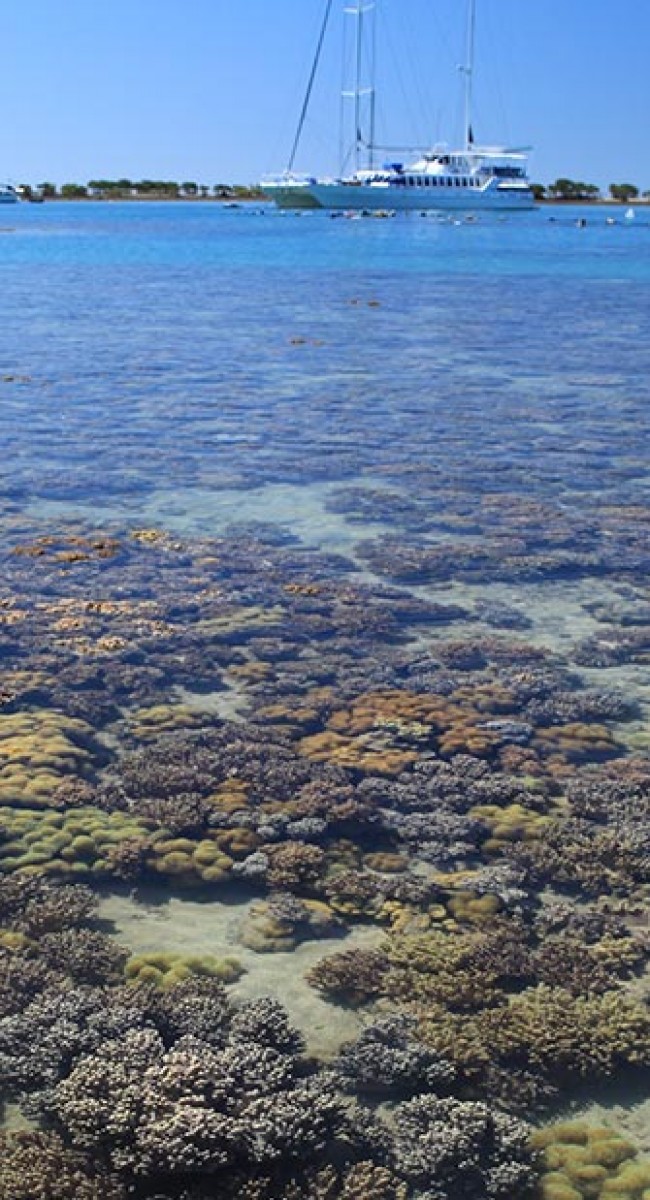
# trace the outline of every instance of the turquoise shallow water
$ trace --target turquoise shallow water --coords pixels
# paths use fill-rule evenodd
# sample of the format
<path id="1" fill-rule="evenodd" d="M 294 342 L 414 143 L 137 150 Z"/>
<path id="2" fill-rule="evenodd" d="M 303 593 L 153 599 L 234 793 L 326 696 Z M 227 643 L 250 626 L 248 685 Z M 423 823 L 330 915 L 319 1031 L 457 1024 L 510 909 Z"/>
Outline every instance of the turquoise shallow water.
<path id="1" fill-rule="evenodd" d="M 458 226 L 420 218 L 351 221 L 203 205 L 73 205 L 64 203 L 8 210 L 0 242 L 4 308 L 0 345 L 3 382 L 0 415 L 5 489 L 22 505 L 48 501 L 136 505 L 150 492 L 181 491 L 214 489 L 346 480 L 419 454 L 461 458 L 469 447 L 482 464 L 504 459 L 544 492 L 591 488 L 596 470 L 599 487 L 608 488 L 607 458 L 640 454 L 647 422 L 650 215 L 608 227 L 605 209 L 589 210 L 586 230 L 575 227 L 579 210 L 551 210 Z"/>
<path id="2" fill-rule="evenodd" d="M 292 1126 L 278 1151 L 250 1096 L 262 1096 L 269 1113 L 311 1109 L 294 1077 L 328 1093 L 317 1062 L 285 1064 L 288 1073 L 259 1077 L 268 1046 L 299 1046 L 261 996 L 281 1001 L 315 1057 L 333 1063 L 335 1086 L 371 1109 L 384 1100 L 396 1112 L 424 1090 L 422 1121 L 440 1091 L 540 1123 L 569 1105 L 628 1132 L 649 1153 L 650 975 L 646 929 L 650 876 L 650 521 L 650 212 L 625 222 L 623 210 L 552 208 L 506 220 L 344 219 L 202 204 L 55 204 L 7 210 L 0 233 L 0 567 L 0 968 L 0 1071 L 10 1122 L 42 1121 L 91 1158 L 80 1163 L 115 1200 L 233 1199 L 362 1194 L 339 1153 L 376 1157 L 358 1131 L 307 1135 Z M 446 1182 L 436 1176 L 436 1154 L 415 1166 L 407 1151 L 421 1133 L 394 1142 L 397 1195 L 530 1200 L 528 1149 L 521 1175 L 464 1190 L 465 1142 Z M 184 1032 L 203 1038 L 202 1057 L 230 1037 L 250 1063 L 224 1096 L 201 1095 L 216 1143 L 208 1149 L 181 1120 L 199 1102 Z M 87 1129 L 86 1084 L 108 1053 L 120 1061 L 111 1112 L 129 1089 L 123 1153 L 101 1118 Z M 177 1049 L 184 1078 L 168 1094 L 161 1042 L 144 1079 L 120 1039 L 154 1031 Z M 166 1146 L 149 1158 L 139 1116 L 142 1108 L 169 1116 Z M 214 971 L 244 1014 L 235 1037 L 219 993 L 204 1001 Z M 221 1150 L 223 1103 L 244 1115 L 243 1135 Z M 48 1149 L 27 1139 L 24 1152 L 40 1184 Z M 156 987 L 125 994 L 125 959 L 131 976 Z M 442 1113 L 443 1160 L 454 1139 Z M 621 1145 L 602 1160 L 616 1177 Z M 394 1145 L 390 1123 L 378 1140 Z"/>

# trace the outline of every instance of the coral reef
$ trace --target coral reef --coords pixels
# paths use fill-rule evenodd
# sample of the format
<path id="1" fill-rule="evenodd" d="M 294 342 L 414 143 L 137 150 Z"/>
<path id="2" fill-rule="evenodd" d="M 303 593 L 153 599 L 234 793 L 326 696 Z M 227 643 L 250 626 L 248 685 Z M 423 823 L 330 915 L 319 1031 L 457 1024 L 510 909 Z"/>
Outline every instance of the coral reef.
<path id="1" fill-rule="evenodd" d="M 225 983 L 234 982 L 244 971 L 237 959 L 233 957 L 218 959 L 213 956 L 195 957 L 162 952 L 133 956 L 123 964 L 125 977 L 133 985 L 150 984 L 163 988 L 174 987 L 180 981 L 194 976 L 215 978 Z"/>
<path id="2" fill-rule="evenodd" d="M 385 975 L 389 967 L 389 959 L 380 951 L 358 949 L 339 952 L 323 959 L 308 971 L 306 977 L 309 984 L 331 998 L 353 1005 L 361 1004 L 381 994 Z"/>
<path id="3" fill-rule="evenodd" d="M 94 740 L 94 729 L 83 720 L 66 716 L 49 709 L 38 709 L 17 713 L 0 713 L 0 803 L 33 807 L 47 807 L 56 803 L 57 793 L 64 776 L 80 774 L 88 770 L 99 754 L 99 746 Z"/>
<path id="4" fill-rule="evenodd" d="M 356 1042 L 344 1046 L 332 1068 L 333 1076 L 343 1089 L 362 1096 L 396 1099 L 410 1097 L 420 1093 L 432 1092 L 438 1095 L 449 1094 L 456 1077 L 454 1064 L 439 1057 L 414 1037 L 414 1021 L 404 1016 L 393 1016 L 381 1018 L 365 1028 Z"/>
<path id="5" fill-rule="evenodd" d="M 109 873 L 109 865 L 106 857 L 111 848 L 123 842 L 148 836 L 152 825 L 144 820 L 121 813 L 111 816 L 97 808 L 74 808 L 67 812 L 52 812 L 39 809 L 0 807 L 0 827 L 6 839 L 0 843 L 0 872 L 18 871 L 27 875 L 73 876 L 76 880 L 85 876 L 100 877 Z"/>
<path id="6" fill-rule="evenodd" d="M 127 1187 L 114 1173 L 104 1172 L 83 1155 L 71 1150 L 53 1133 L 31 1132 L 0 1133 L 0 1200 L 127 1200 Z"/>
<path id="7" fill-rule="evenodd" d="M 332 907 L 320 901 L 299 899 L 290 893 L 274 892 L 268 900 L 254 902 L 240 928 L 239 938 L 242 944 L 259 953 L 285 952 L 294 948 L 300 941 L 318 938 L 329 938 L 341 931 L 342 925 Z"/>
<path id="8" fill-rule="evenodd" d="M 644 1196 L 646 1166 L 596 1134 L 527 1148 L 522 1116 L 606 1079 L 632 1080 L 650 1065 L 650 1027 L 642 980 L 650 948 L 638 921 L 650 877 L 650 768 L 643 754 L 628 754 L 640 710 L 628 688 L 594 687 L 575 665 L 642 663 L 647 649 L 647 589 L 635 576 L 648 532 L 640 513 L 624 504 L 590 503 L 588 513 L 534 494 L 536 485 L 504 469 L 497 488 L 464 459 L 470 484 L 440 465 L 385 463 L 385 482 L 330 491 L 326 504 L 352 521 L 389 521 L 390 537 L 375 527 L 351 559 L 317 551 L 269 523 L 240 524 L 219 537 L 175 538 L 158 529 L 37 528 L 38 521 L 12 525 L 0 606 L 0 1060 L 7 1091 L 43 1129 L 13 1142 L 0 1191 L 30 1144 L 52 1199 L 58 1194 L 49 1162 L 58 1162 L 62 1198 L 76 1172 L 78 1197 L 133 1195 L 138 1200 L 283 1200 L 347 1198 L 521 1200 L 535 1194 L 536 1152 L 544 1153 L 543 1198 Z M 96 923 L 92 885 L 117 879 L 145 893 L 197 888 L 200 898 L 247 901 L 238 936 L 246 948 L 272 954 L 364 924 L 363 945 L 329 955 L 308 970 L 307 981 L 328 1001 L 364 1009 L 365 1028 L 324 1066 L 305 1058 L 303 1040 L 275 999 L 252 1000 L 237 1009 L 223 985 L 239 975 L 235 959 L 165 952 L 131 958 Z M 580 649 L 544 649 L 530 583 L 552 589 L 594 575 L 601 589 L 593 601 L 575 585 L 572 602 L 590 616 Z M 460 605 L 446 584 L 464 583 Z M 238 487 L 251 468 L 239 462 Z"/>
<path id="9" fill-rule="evenodd" d="M 528 1151 L 529 1127 L 516 1118 L 492 1111 L 485 1104 L 421 1096 L 398 1106 L 395 1114 L 397 1163 L 399 1172 L 437 1200 L 453 1200 L 460 1195 L 470 1200 L 478 1200 L 532 1196 L 537 1176 Z"/>
<path id="10" fill-rule="evenodd" d="M 541 1151 L 543 1172 L 540 1183 L 542 1200 L 605 1200 L 609 1197 L 622 1197 L 626 1200 L 643 1200 L 650 1185 L 650 1163 L 638 1160 L 636 1148 L 607 1127 L 592 1126 L 580 1121 L 568 1121 L 540 1129 L 533 1134 L 531 1141 L 533 1149 Z"/>
<path id="11" fill-rule="evenodd" d="M 190 1037 L 180 1038 L 169 1051 L 154 1030 L 130 1030 L 121 1042 L 105 1041 L 97 1052 L 81 1059 L 66 1078 L 47 1093 L 42 1102 L 47 1117 L 79 1150 L 106 1155 L 115 1169 L 141 1176 L 208 1174 L 216 1178 L 247 1160 L 251 1166 L 296 1161 L 308 1161 L 349 1131 L 353 1136 L 355 1118 L 324 1082 L 296 1078 L 297 1062 L 290 1056 L 253 1041 L 218 1050 Z"/>

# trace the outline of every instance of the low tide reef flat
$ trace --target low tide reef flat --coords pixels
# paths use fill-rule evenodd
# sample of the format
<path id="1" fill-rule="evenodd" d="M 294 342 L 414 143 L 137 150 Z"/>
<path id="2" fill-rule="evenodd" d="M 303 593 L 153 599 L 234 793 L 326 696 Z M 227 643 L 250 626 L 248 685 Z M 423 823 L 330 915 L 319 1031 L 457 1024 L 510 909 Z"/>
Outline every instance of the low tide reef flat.
<path id="1" fill-rule="evenodd" d="M 537 213 L 515 230 L 327 222 L 250 221 L 248 212 L 221 212 L 218 245 L 198 209 L 89 208 L 84 238 L 63 206 L 42 206 L 12 241 L 14 298 L 30 302 L 39 318 L 7 365 L 1 425 L 10 453 L 0 491 L 0 1063 L 6 1107 L 0 1187 L 2 1200 L 205 1200 L 209 1198 L 466 1200 L 645 1200 L 650 1186 L 648 1159 L 648 757 L 647 412 L 641 229 L 593 230 L 591 251 L 569 222 L 556 228 Z M 64 320 L 55 302 L 61 260 L 72 287 Z M 102 318 L 86 304 L 91 278 L 104 286 Z M 11 307 L 3 339 L 19 329 Z"/>

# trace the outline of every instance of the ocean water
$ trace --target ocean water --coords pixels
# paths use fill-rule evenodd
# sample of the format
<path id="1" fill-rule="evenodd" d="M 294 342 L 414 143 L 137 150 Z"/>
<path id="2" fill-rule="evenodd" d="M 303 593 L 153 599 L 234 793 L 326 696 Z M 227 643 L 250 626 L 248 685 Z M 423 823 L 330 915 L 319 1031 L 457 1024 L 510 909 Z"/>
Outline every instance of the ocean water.
<path id="1" fill-rule="evenodd" d="M 650 777 L 650 538 L 650 209 L 559 208 L 467 221 L 409 215 L 383 220 L 278 213 L 266 205 L 48 203 L 7 209 L 1 213 L 0 434 L 0 871 L 42 868 L 57 887 L 73 871 L 101 890 L 100 925 L 133 953 L 232 953 L 269 882 L 246 867 L 248 851 L 292 839 L 282 822 L 306 780 L 297 767 L 281 792 L 278 768 L 249 767 L 255 737 L 344 774 L 336 781 L 389 808 L 391 835 L 300 833 L 326 853 L 328 886 L 289 878 L 282 888 L 333 910 L 331 927 L 317 906 L 293 948 L 259 949 L 242 935 L 235 1000 L 253 1000 L 268 990 L 312 1038 L 313 1052 L 331 1059 L 373 1014 L 310 989 L 303 976 L 327 953 L 380 945 L 385 935 L 432 929 L 432 908 L 399 900 L 392 910 L 329 894 L 337 872 L 407 870 L 410 880 L 439 888 L 442 910 L 460 886 L 443 872 L 482 871 L 509 860 L 509 833 L 500 848 L 421 850 L 396 819 L 415 808 L 408 773 L 441 760 L 477 786 L 467 755 L 531 793 L 532 815 L 572 821 L 568 795 L 580 772 L 593 767 Z M 127 879 L 107 863 L 97 810 L 168 826 L 172 804 L 241 777 L 253 793 L 227 894 L 190 848 L 237 826 L 232 804 L 215 818 L 178 819 L 171 832 L 187 841 Z M 598 888 L 548 879 L 537 885 L 525 918 L 538 942 L 537 915 L 550 896 L 619 916 L 633 933 L 647 923 L 644 866 Z M 614 1078 L 615 1096 L 604 1095 L 599 1078 L 579 1098 L 650 1148 L 649 1089 Z M 223 773 L 178 785 L 170 744 L 205 728 Z M 98 844 L 50 861 L 39 849 L 42 810 L 68 815 L 84 803 L 90 814 L 71 839 Z M 452 718 L 400 709 L 398 690 L 459 705 Z M 650 981 L 642 959 L 625 986 L 646 1004 Z M 394 697 L 372 722 L 354 704 L 378 693 Z M 633 811 L 623 836 L 639 855 L 645 844 Z M 231 752 L 223 728 L 250 739 Z M 509 898 L 498 898 L 505 916 L 521 915 Z M 598 808 L 594 838 L 609 818 Z M 483 720 L 497 723 L 483 745 Z M 65 790 L 83 781 L 82 799 Z M 530 837 L 524 823 L 512 844 Z"/>
<path id="2" fill-rule="evenodd" d="M 607 226 L 608 209 L 589 210 L 587 229 L 575 227 L 580 210 L 555 209 L 458 225 L 415 216 L 390 220 L 332 220 L 323 214 L 295 216 L 252 206 L 230 211 L 213 205 L 59 204 L 7 209 L 0 238 L 4 299 L 0 349 L 4 381 L 0 414 L 5 486 L 21 507 L 37 512 L 48 502 L 73 510 L 149 512 L 154 507 L 178 527 L 210 529 L 241 502 L 231 490 L 244 492 L 268 514 L 264 490 L 283 518 L 300 512 L 298 489 L 365 477 L 393 462 L 420 459 L 452 465 L 504 463 L 541 496 L 612 488 L 620 500 L 620 481 L 608 475 L 608 463 L 643 454 L 647 422 L 650 214 Z M 633 489 L 647 486 L 639 472 Z"/>

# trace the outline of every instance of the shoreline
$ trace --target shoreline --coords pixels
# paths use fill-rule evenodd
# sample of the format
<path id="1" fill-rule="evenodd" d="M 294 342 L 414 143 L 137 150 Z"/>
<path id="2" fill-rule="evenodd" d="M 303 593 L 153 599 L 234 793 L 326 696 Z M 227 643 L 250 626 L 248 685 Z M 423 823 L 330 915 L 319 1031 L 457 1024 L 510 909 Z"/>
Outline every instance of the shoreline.
<path id="1" fill-rule="evenodd" d="M 27 197 L 19 197 L 20 202 L 30 204 L 52 203 L 91 204 L 106 203 L 128 203 L 203 204 L 229 206 L 256 203 L 274 203 L 263 194 L 249 194 L 242 196 L 225 197 L 205 196 L 198 197 L 186 196 L 172 196 L 161 194 L 150 195 L 82 196 L 50 196 L 34 200 Z M 536 207 L 571 208 L 579 207 L 592 208 L 610 208 L 627 210 L 629 208 L 650 208 L 650 199 L 640 198 L 628 201 L 622 201 L 606 198 L 594 200 L 580 199 L 571 200 L 543 198 L 536 201 Z"/>

